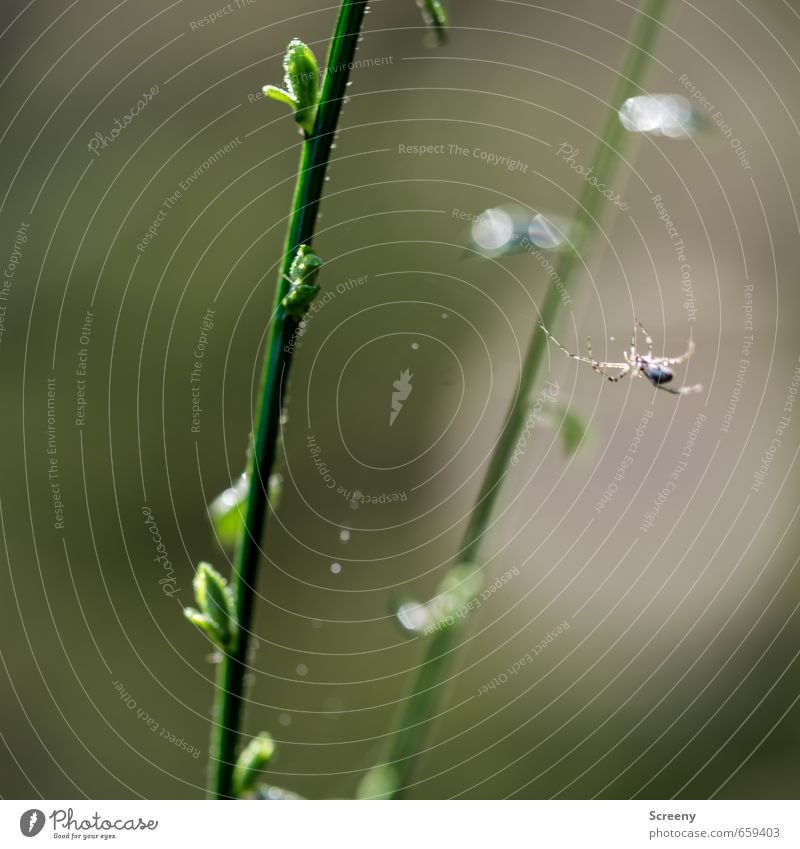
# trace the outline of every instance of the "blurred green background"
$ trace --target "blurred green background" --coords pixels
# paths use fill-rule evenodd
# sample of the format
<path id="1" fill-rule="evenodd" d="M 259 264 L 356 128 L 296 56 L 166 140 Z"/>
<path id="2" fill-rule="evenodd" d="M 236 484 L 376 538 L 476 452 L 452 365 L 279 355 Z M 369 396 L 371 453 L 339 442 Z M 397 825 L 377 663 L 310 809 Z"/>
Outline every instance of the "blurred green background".
<path id="1" fill-rule="evenodd" d="M 337 7 L 298 0 L 243 1 L 212 25 L 196 23 L 218 7 L 206 2 L 8 2 L 3 3 L 0 253 L 12 266 L 2 338 L 2 666 L 0 792 L 4 797 L 196 797 L 202 794 L 214 673 L 209 644 L 181 616 L 198 559 L 231 569 L 209 528 L 204 505 L 240 473 L 301 139 L 287 109 L 257 99 L 262 84 L 280 82 L 283 47 L 298 35 L 323 56 Z M 548 377 L 560 383 L 559 403 L 588 422 L 588 441 L 575 456 L 565 454 L 556 429 L 538 425 L 519 464 L 510 469 L 488 543 L 487 584 L 511 568 L 520 572 L 485 600 L 463 631 L 411 797 L 797 797 L 800 752 L 797 486 L 798 410 L 783 410 L 798 363 L 798 151 L 800 20 L 797 3 L 675 0 L 645 87 L 652 92 L 684 92 L 682 74 L 702 92 L 747 151 L 747 171 L 720 129 L 685 140 L 638 137 L 614 184 L 631 209 L 608 205 L 556 331 L 573 348 L 591 333 L 596 353 L 617 360 L 638 314 L 666 353 L 681 353 L 690 334 L 698 346 L 686 380 L 705 384 L 704 393 L 677 399 L 636 380 L 612 385 L 554 351 Z M 330 171 L 315 248 L 325 260 L 323 291 L 337 293 L 311 319 L 295 360 L 286 426 L 283 500 L 270 530 L 260 581 L 246 731 L 270 730 L 280 746 L 269 780 L 309 797 L 350 797 L 364 771 L 380 758 L 422 647 L 391 618 L 393 603 L 430 595 L 452 561 L 510 398 L 549 278 L 529 255 L 486 260 L 465 257 L 469 215 L 507 202 L 570 216 L 584 182 L 555 153 L 565 141 L 589 164 L 637 6 L 615 0 L 452 1 L 450 42 L 432 51 L 414 2 L 373 1 Z M 675 249 L 650 197 L 660 194 L 685 244 L 696 313 L 687 311 Z M 311 435 L 337 486 L 371 495 L 402 493 L 405 500 L 359 506 L 326 485 L 308 448 Z M 689 459 L 650 528 L 639 528 L 673 472 L 701 412 L 704 416 Z M 564 621 L 571 627 L 503 685 L 477 695 Z M 602 511 L 596 508 L 629 451 L 638 423 L 652 411 L 634 457 Z M 413 393 L 390 428 L 392 384 L 408 368 Z M 150 508 L 174 571 L 174 586 L 156 554 L 142 508 Z M 189 381 L 208 309 L 214 309 L 198 383 Z M 788 420 L 760 487 L 754 477 L 785 415 Z M 515 172 L 472 156 L 477 149 L 521 161 Z M 445 145 L 444 154 L 409 155 L 399 145 Z M 752 334 L 749 364 L 740 377 L 740 349 Z M 745 326 L 746 286 L 752 285 L 752 330 Z M 138 100 L 155 87 L 158 93 L 125 125 Z M 60 486 L 63 528 L 54 509 L 52 483 Z M 78 389 L 85 391 L 85 421 L 77 426 Z M 112 139 L 94 153 L 88 145 L 97 132 Z M 192 431 L 193 385 L 201 408 Z M 155 237 L 139 248 L 162 209 Z"/>

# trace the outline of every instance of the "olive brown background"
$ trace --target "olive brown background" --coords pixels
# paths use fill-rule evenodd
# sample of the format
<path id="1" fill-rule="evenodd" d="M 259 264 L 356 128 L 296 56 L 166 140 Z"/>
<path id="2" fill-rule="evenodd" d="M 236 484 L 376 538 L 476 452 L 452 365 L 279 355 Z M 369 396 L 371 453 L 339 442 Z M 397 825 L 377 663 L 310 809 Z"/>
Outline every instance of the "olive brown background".
<path id="1" fill-rule="evenodd" d="M 337 8 L 303 0 L 242 0 L 213 23 L 196 23 L 217 9 L 209 2 L 8 2 L 3 3 L 0 240 L 6 296 L 0 345 L 2 525 L 0 791 L 4 797 L 194 797 L 202 795 L 214 675 L 210 646 L 181 616 L 198 560 L 231 569 L 206 519 L 206 503 L 240 474 L 300 144 L 289 110 L 258 98 L 262 84 L 280 82 L 282 49 L 297 35 L 323 57 Z M 612 183 L 629 208 L 606 205 L 556 331 L 573 348 L 591 333 L 596 354 L 618 360 L 637 314 L 669 355 L 697 343 L 686 379 L 706 390 L 678 399 L 637 380 L 611 384 L 552 350 L 546 377 L 560 387 L 552 410 L 568 408 L 588 423 L 587 441 L 575 455 L 566 455 L 552 416 L 535 425 L 517 463 L 510 467 L 485 547 L 487 586 L 507 572 L 462 631 L 411 797 L 796 797 L 800 748 L 797 488 L 798 408 L 785 405 L 798 369 L 798 155 L 800 11 L 794 2 L 673 1 L 645 90 L 687 94 L 690 81 L 719 118 L 689 140 L 637 136 Z M 571 216 L 584 183 L 557 150 L 568 143 L 589 166 L 637 5 L 613 0 L 451 1 L 451 39 L 433 50 L 413 1 L 371 4 L 329 175 L 315 247 L 326 263 L 320 280 L 327 297 L 298 343 L 284 433 L 284 496 L 269 532 L 260 579 L 246 731 L 269 730 L 280 743 L 270 781 L 313 798 L 351 796 L 362 773 L 380 758 L 422 648 L 391 617 L 395 603 L 429 596 L 451 563 L 506 411 L 549 279 L 540 262 L 528 255 L 479 260 L 468 253 L 468 216 L 505 203 Z M 414 388 L 390 427 L 392 385 L 406 369 Z M 659 195 L 685 246 L 682 263 L 652 196 Z M 563 622 L 570 624 L 529 662 L 513 667 Z M 375 499 L 353 508 L 355 490 Z"/>

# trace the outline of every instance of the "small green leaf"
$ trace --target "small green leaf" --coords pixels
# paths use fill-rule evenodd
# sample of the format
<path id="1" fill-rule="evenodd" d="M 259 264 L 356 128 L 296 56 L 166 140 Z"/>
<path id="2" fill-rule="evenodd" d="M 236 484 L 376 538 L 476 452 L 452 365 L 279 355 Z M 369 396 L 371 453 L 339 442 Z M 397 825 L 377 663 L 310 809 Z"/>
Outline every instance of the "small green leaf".
<path id="1" fill-rule="evenodd" d="M 268 480 L 268 502 L 273 511 L 277 510 L 281 502 L 283 490 L 283 476 L 279 473 L 273 473 Z"/>
<path id="2" fill-rule="evenodd" d="M 295 110 L 298 106 L 297 102 L 290 93 L 279 87 L 272 85 L 266 85 L 262 87 L 262 92 L 264 96 L 270 99 L 287 104 Z"/>
<path id="3" fill-rule="evenodd" d="M 421 636 L 451 628 L 464 618 L 473 607 L 473 603 L 480 593 L 483 585 L 480 572 L 474 563 L 465 561 L 449 572 L 440 584 L 434 597 L 430 600 L 421 604 L 406 600 L 395 609 L 395 619 L 403 630 L 409 633 Z"/>
<path id="4" fill-rule="evenodd" d="M 233 548 L 236 544 L 244 525 L 244 519 L 245 507 L 249 491 L 248 478 L 243 473 L 233 486 L 225 490 L 212 501 L 208 508 L 211 521 L 220 543 L 225 547 Z"/>
<path id="5" fill-rule="evenodd" d="M 282 301 L 282 306 L 286 313 L 293 318 L 300 320 L 305 316 L 320 288 L 319 284 L 315 282 L 323 261 L 306 245 L 300 245 L 289 269 L 288 280 L 291 286 Z"/>
<path id="6" fill-rule="evenodd" d="M 388 764 L 383 764 L 368 771 L 359 784 L 356 797 L 363 800 L 370 799 L 379 799 L 391 796 L 398 788 L 398 779 L 397 772 L 394 767 Z"/>
<path id="7" fill-rule="evenodd" d="M 425 634 L 428 629 L 435 625 L 434 619 L 429 604 L 416 602 L 412 600 L 402 600 L 394 606 L 393 612 L 396 621 L 405 632 L 417 636 Z"/>
<path id="8" fill-rule="evenodd" d="M 588 428 L 581 416 L 566 409 L 561 409 L 562 416 L 559 428 L 559 433 L 564 451 L 568 455 L 572 455 L 576 453 L 583 443 L 588 432 Z"/>
<path id="9" fill-rule="evenodd" d="M 441 0 L 417 0 L 418 5 L 422 11 L 423 17 L 425 21 L 432 29 L 434 37 L 433 42 L 434 46 L 439 46 L 445 42 L 447 37 L 447 28 L 449 23 L 448 14 Z"/>
<path id="10" fill-rule="evenodd" d="M 298 39 L 294 39 L 289 43 L 284 59 L 285 84 L 288 91 L 297 103 L 295 114 L 295 119 L 309 136 L 313 131 L 319 97 L 318 84 L 319 72 L 317 62 L 313 52 L 307 45 Z"/>
<path id="11" fill-rule="evenodd" d="M 260 785 L 255 792 L 255 799 L 260 800 L 280 800 L 284 801 L 297 800 L 302 800 L 303 797 L 285 789 L 270 785 Z"/>
<path id="12" fill-rule="evenodd" d="M 307 45 L 298 39 L 293 39 L 289 44 L 283 59 L 284 77 L 284 88 L 266 84 L 261 88 L 265 97 L 287 104 L 294 109 L 295 119 L 308 137 L 312 134 L 317 112 L 319 97 L 318 81 L 319 75 L 318 65 L 313 52 Z"/>
<path id="13" fill-rule="evenodd" d="M 261 732 L 258 736 L 252 739 L 240 754 L 233 771 L 233 791 L 235 796 L 240 796 L 252 790 L 260 772 L 265 769 L 275 753 L 275 744 L 271 736 L 265 732 Z"/>
<path id="14" fill-rule="evenodd" d="M 451 570 L 440 584 L 438 592 L 455 597 L 462 603 L 471 600 L 480 593 L 482 586 L 482 580 L 478 568 L 475 563 L 464 561 Z"/>
<path id="15" fill-rule="evenodd" d="M 449 572 L 440 584 L 435 597 L 428 603 L 435 621 L 434 628 L 438 630 L 451 627 L 466 616 L 472 602 L 480 593 L 482 586 L 482 579 L 479 571 L 474 563 L 466 562 L 460 564 Z"/>
<path id="16" fill-rule="evenodd" d="M 282 301 L 282 305 L 286 313 L 293 318 L 300 320 L 305 316 L 309 309 L 320 288 L 318 284 L 310 284 L 300 283 L 292 286 Z"/>
<path id="17" fill-rule="evenodd" d="M 183 612 L 186 618 L 204 632 L 209 638 L 213 642 L 218 646 L 222 646 L 223 636 L 205 614 L 191 607 L 186 607 Z"/>
<path id="18" fill-rule="evenodd" d="M 242 474 L 233 486 L 220 493 L 209 505 L 208 510 L 210 519 L 218 540 L 224 548 L 234 549 L 244 529 L 247 502 L 249 495 L 249 480 L 247 474 Z M 270 476 L 268 484 L 268 501 L 273 510 L 277 510 L 281 499 L 283 484 L 282 474 L 275 473 Z"/>
<path id="19" fill-rule="evenodd" d="M 192 617 L 193 621 L 209 633 L 218 635 L 216 641 L 221 648 L 229 650 L 234 649 L 237 630 L 235 607 L 233 595 L 224 578 L 209 563 L 201 562 L 198 566 L 193 583 L 196 600 L 200 609 L 201 618 L 208 624 L 204 628 Z"/>
<path id="20" fill-rule="evenodd" d="M 319 256 L 314 253 L 309 245 L 301 245 L 297 250 L 289 270 L 289 278 L 292 283 L 304 283 L 313 284 L 315 281 L 323 262 Z"/>

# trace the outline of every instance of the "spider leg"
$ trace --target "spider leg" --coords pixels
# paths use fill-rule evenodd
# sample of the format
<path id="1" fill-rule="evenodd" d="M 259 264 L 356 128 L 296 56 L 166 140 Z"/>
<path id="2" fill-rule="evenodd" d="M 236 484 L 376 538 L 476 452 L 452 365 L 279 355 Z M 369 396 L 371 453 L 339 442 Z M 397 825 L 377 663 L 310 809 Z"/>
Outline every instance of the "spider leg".
<path id="1" fill-rule="evenodd" d="M 615 375 L 604 375 L 608 380 L 612 382 L 617 382 L 627 375 L 631 371 L 631 367 L 629 364 L 625 364 L 623 368 L 616 364 L 605 364 L 614 367 L 620 367 L 621 369 L 619 374 Z"/>
<path id="2" fill-rule="evenodd" d="M 600 374 L 604 374 L 604 370 L 603 367 L 605 364 L 598 361 L 594 360 L 593 355 L 591 341 L 591 337 L 587 335 L 587 349 L 589 360 L 591 361 L 593 370 Z"/>
<path id="3" fill-rule="evenodd" d="M 689 386 L 684 386 L 676 389 L 660 384 L 655 384 L 657 389 L 663 390 L 675 395 L 682 395 L 698 393 L 703 390 L 703 386 L 700 384 Z"/>
<path id="4" fill-rule="evenodd" d="M 602 364 L 590 358 L 579 355 L 571 352 L 551 334 L 549 330 L 540 322 L 540 327 L 549 338 L 568 356 L 579 361 L 587 363 L 594 367 Z M 591 354 L 591 346 L 589 342 L 589 348 Z"/>
<path id="5" fill-rule="evenodd" d="M 616 363 L 597 361 L 592 359 L 592 366 L 594 371 L 611 381 L 616 382 L 626 375 L 630 371 L 631 367 L 629 363 Z M 620 369 L 620 373 L 615 376 L 606 375 L 606 372 L 608 368 Z M 589 357 L 592 357 L 591 338 L 587 335 L 587 344 Z"/>
<path id="6" fill-rule="evenodd" d="M 540 321 L 540 326 L 544 333 L 569 357 L 591 365 L 593 370 L 615 382 L 629 372 L 631 367 L 629 363 L 625 362 L 606 362 L 594 360 L 591 356 L 592 351 L 591 346 L 591 339 L 587 336 L 587 345 L 590 356 L 585 357 L 572 353 L 555 338 Z M 614 376 L 609 376 L 604 373 L 609 368 L 621 370 L 621 374 Z"/>
<path id="7" fill-rule="evenodd" d="M 647 331 L 642 324 L 640 320 L 636 319 L 636 327 L 641 331 L 645 338 L 646 343 L 648 348 L 648 354 L 651 358 L 653 354 L 653 341 L 650 335 Z"/>
<path id="8" fill-rule="evenodd" d="M 666 358 L 666 363 L 670 365 L 678 365 L 688 360 L 692 355 L 694 351 L 694 342 L 690 339 L 686 352 L 680 356 L 675 358 Z"/>
<path id="9" fill-rule="evenodd" d="M 627 363 L 620 363 L 600 361 L 595 360 L 592 355 L 591 337 L 587 335 L 587 345 L 589 357 L 589 362 L 591 362 L 593 369 L 599 373 L 604 374 L 606 369 L 611 368 L 621 369 L 626 372 L 631 366 Z"/>

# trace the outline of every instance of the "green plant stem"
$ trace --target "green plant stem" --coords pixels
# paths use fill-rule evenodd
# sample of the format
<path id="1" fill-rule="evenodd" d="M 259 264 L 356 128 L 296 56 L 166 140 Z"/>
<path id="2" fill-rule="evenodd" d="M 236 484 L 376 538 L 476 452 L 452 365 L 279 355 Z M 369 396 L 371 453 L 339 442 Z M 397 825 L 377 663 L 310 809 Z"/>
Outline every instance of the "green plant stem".
<path id="1" fill-rule="evenodd" d="M 331 43 L 313 132 L 304 141 L 282 264 L 277 285 L 256 410 L 249 464 L 249 491 L 245 512 L 244 530 L 237 547 L 232 578 L 239 632 L 235 650 L 222 656 L 218 675 L 209 766 L 208 796 L 219 799 L 232 797 L 232 777 L 238 748 L 244 701 L 244 685 L 261 542 L 266 522 L 268 483 L 276 458 L 284 394 L 294 346 L 290 344 L 299 322 L 282 311 L 281 302 L 288 289 L 288 271 L 298 247 L 311 244 L 331 149 L 343 103 L 350 65 L 354 56 L 368 0 L 343 0 Z"/>
<path id="2" fill-rule="evenodd" d="M 425 653 L 393 739 L 389 759 L 397 782 L 391 798 L 401 798 L 408 785 L 435 713 L 447 667 L 457 646 L 455 640 L 459 626 L 455 624 L 426 637 Z M 512 401 L 469 521 L 459 554 L 459 563 L 474 563 L 479 569 L 482 544 L 491 523 L 495 503 L 532 399 L 538 375 L 546 358 L 547 337 L 537 324 L 527 351 L 516 393 Z M 637 94 L 646 71 L 670 0 L 645 0 L 637 16 L 628 48 L 592 162 L 593 172 L 599 183 L 611 184 L 628 135 L 618 118 L 618 109 L 626 99 Z M 566 287 L 572 282 L 577 260 L 584 254 L 602 208 L 604 197 L 596 187 L 586 181 L 580 196 L 572 249 L 561 254 L 554 279 L 547 292 L 540 314 L 541 321 L 548 328 L 552 327 L 563 303 L 557 281 Z"/>

